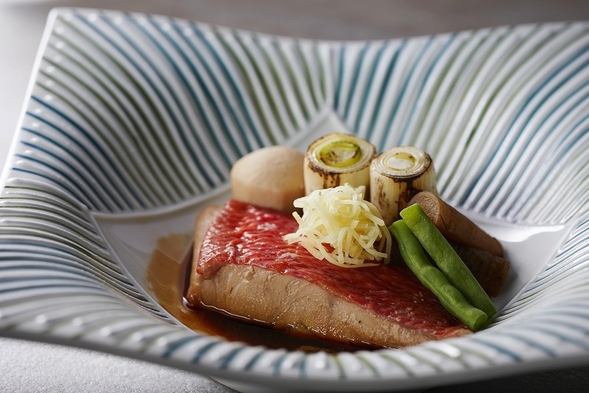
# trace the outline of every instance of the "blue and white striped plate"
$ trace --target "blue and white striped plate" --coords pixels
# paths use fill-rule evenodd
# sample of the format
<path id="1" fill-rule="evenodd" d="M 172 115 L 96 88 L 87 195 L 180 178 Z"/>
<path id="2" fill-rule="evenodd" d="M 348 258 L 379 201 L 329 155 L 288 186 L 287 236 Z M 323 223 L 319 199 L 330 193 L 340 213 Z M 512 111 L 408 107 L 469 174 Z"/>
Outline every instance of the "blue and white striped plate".
<path id="1" fill-rule="evenodd" d="M 246 391 L 269 389 L 364 391 L 412 389 L 589 362 L 589 23 L 535 24 L 385 41 L 361 42 L 320 42 L 268 36 L 157 16 L 92 10 L 58 9 L 50 15 L 10 158 L 1 178 L 0 211 L 0 334 L 96 349 L 206 374 Z M 233 162 L 249 151 L 272 144 L 292 145 L 304 150 L 311 139 L 330 131 L 348 131 L 369 139 L 381 150 L 392 145 L 411 144 L 427 150 L 434 158 L 442 196 L 472 217 L 503 242 L 513 268 L 504 294 L 496 299 L 501 313 L 486 330 L 463 338 L 428 343 L 405 349 L 332 354 L 295 352 L 229 342 L 187 329 L 157 303 L 144 275 L 157 240 L 171 233 L 190 234 L 197 210 L 228 196 L 228 173 Z"/>

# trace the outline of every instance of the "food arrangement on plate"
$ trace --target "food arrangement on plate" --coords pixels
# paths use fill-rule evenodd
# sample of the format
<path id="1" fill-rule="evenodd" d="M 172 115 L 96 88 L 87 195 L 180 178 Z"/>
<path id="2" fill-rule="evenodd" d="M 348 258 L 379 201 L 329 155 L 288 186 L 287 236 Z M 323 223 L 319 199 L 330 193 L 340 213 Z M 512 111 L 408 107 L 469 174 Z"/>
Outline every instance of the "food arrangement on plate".
<path id="1" fill-rule="evenodd" d="M 507 276 L 510 264 L 504 259 L 502 245 L 437 195 L 434 165 L 428 153 L 414 147 L 394 147 L 378 154 L 369 142 L 353 135 L 334 133 L 322 137 L 311 144 L 306 155 L 290 147 L 276 146 L 256 150 L 237 161 L 231 171 L 231 199 L 223 206 L 212 206 L 201 212 L 197 220 L 186 300 L 189 307 L 207 309 L 246 322 L 285 331 L 296 336 L 311 337 L 361 348 L 397 348 L 445 338 L 462 336 L 483 328 L 497 311 L 489 296 L 498 296 Z"/>
<path id="2" fill-rule="evenodd" d="M 489 378 L 587 359 L 587 192 L 587 51 L 589 36 L 586 23 L 528 25 L 378 42 L 317 42 L 260 35 L 163 17 L 92 10 L 64 9 L 52 14 L 1 195 L 0 224 L 4 248 L 0 247 L 0 324 L 1 334 L 96 349 L 152 361 L 234 382 L 250 384 L 250 392 L 289 386 L 296 391 L 383 391 L 427 388 L 455 380 Z M 437 172 L 397 182 L 378 170 L 378 160 L 400 147 L 408 152 L 414 145 L 433 158 Z M 473 283 L 462 289 L 452 279 L 457 254 L 486 293 L 475 306 L 467 297 Z M 323 225 L 338 226 L 340 221 L 317 214 L 325 204 L 338 211 L 361 212 L 355 225 L 343 224 L 344 231 L 321 231 Z M 279 156 L 240 168 L 232 165 L 272 151 Z M 455 209 L 466 214 L 501 243 L 483 234 Z M 345 129 L 359 139 L 349 139 L 325 133 Z M 433 249 L 420 237 L 434 228 Z M 408 171 L 398 158 L 383 161 Z M 366 168 L 374 166 L 375 179 L 366 181 Z M 194 239 L 194 213 L 202 210 Z M 469 319 L 451 308 L 471 310 Z M 331 162 L 328 171 L 321 172 L 321 161 Z M 209 260 L 192 260 L 207 251 Z M 206 207 L 229 199 L 225 206 Z M 500 311 L 493 313 L 488 297 Z"/>

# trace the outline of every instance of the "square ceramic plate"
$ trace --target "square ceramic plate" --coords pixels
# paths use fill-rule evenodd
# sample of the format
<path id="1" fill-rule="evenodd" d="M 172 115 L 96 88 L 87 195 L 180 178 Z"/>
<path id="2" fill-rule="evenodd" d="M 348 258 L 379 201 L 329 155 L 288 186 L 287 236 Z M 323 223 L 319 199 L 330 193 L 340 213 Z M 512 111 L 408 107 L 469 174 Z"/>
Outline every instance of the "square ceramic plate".
<path id="1" fill-rule="evenodd" d="M 0 212 L 0 333 L 6 336 L 60 343 L 115 353 L 209 375 L 239 389 L 257 391 L 280 389 L 350 391 L 406 390 L 588 362 L 589 358 L 589 220 L 589 23 L 525 25 L 376 42 L 320 42 L 262 35 L 156 16 L 92 10 L 60 9 L 51 13 L 11 155 L 1 179 Z M 513 267 L 504 293 L 495 300 L 501 312 L 487 329 L 467 337 L 429 343 L 405 349 L 333 353 L 290 351 L 227 341 L 188 329 L 157 303 L 145 274 L 159 240 L 175 233 L 190 236 L 195 215 L 204 206 L 228 198 L 228 173 L 235 159 L 260 147 L 279 143 L 304 150 L 314 138 L 332 131 L 350 132 L 371 140 L 380 150 L 395 145 L 415 145 L 428 151 L 435 161 L 441 195 L 502 241 Z M 180 246 L 168 255 L 174 264 L 186 250 Z"/>

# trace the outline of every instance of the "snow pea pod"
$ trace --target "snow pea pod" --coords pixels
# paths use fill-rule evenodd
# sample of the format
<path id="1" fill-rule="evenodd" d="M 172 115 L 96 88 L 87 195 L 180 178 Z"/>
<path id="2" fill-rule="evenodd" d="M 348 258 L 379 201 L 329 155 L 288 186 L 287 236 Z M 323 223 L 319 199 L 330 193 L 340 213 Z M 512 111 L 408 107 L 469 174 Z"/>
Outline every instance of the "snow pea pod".
<path id="1" fill-rule="evenodd" d="M 485 312 L 471 305 L 459 290 L 451 284 L 443 273 L 437 268 L 431 264 L 421 244 L 403 220 L 397 220 L 388 228 L 396 239 L 398 244 L 401 255 L 407 265 L 421 282 L 437 297 L 444 308 L 461 321 L 474 332 L 484 326 L 488 318 Z"/>
<path id="2" fill-rule="evenodd" d="M 446 239 L 430 220 L 422 209 L 418 204 L 414 204 L 400 211 L 401 217 L 429 255 L 437 265 L 447 278 L 449 282 L 461 292 L 471 304 L 485 312 L 489 318 L 494 315 L 497 311 L 492 301 L 467 267 Z"/>

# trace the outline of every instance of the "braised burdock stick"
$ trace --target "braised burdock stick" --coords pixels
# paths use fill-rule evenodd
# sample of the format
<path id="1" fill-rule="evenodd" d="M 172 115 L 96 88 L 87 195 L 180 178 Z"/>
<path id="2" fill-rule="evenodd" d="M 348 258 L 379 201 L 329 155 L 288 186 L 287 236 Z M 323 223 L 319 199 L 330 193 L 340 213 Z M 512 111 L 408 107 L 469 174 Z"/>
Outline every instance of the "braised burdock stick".
<path id="1" fill-rule="evenodd" d="M 499 295 L 505 283 L 510 267 L 510 263 L 503 258 L 489 253 L 485 251 L 468 246 L 452 241 L 450 243 L 456 252 L 464 262 L 469 269 L 489 296 L 494 297 Z"/>
<path id="2" fill-rule="evenodd" d="M 428 217 L 443 235 L 448 239 L 472 247 L 482 250 L 499 257 L 503 257 L 503 248 L 499 241 L 487 233 L 465 216 L 454 208 L 432 193 L 424 191 L 419 193 L 412 198 L 408 205 L 418 203 Z"/>

